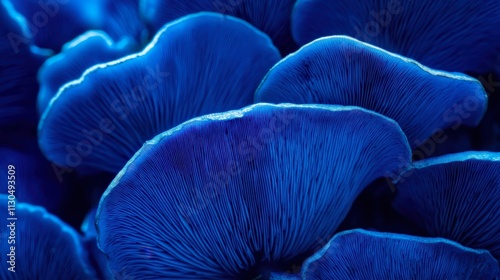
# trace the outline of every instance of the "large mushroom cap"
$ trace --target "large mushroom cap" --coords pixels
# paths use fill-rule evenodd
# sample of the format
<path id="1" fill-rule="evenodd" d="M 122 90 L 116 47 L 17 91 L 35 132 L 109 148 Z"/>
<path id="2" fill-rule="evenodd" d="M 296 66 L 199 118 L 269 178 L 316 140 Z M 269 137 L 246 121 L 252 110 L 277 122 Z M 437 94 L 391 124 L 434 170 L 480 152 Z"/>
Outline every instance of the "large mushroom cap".
<path id="1" fill-rule="evenodd" d="M 373 180 L 405 167 L 410 162 L 410 150 L 405 137 L 395 122 L 376 113 L 356 107 L 317 105 L 281 105 L 258 104 L 239 110 L 197 118 L 159 135 L 144 145 L 120 172 L 102 197 L 96 218 L 99 246 L 109 258 L 111 269 L 118 271 L 128 267 L 133 269 L 131 276 L 143 279 L 233 279 L 264 271 L 271 266 L 280 266 L 315 250 L 317 237 L 331 236 L 348 211 L 355 197 Z M 148 248 L 147 257 L 140 257 L 144 248 Z"/>
<path id="2" fill-rule="evenodd" d="M 117 173 L 145 141 L 193 117 L 240 108 L 251 104 L 255 90 L 265 74 L 280 57 L 279 53 L 267 36 L 241 20 L 232 17 L 211 13 L 199 13 L 181 19 L 165 26 L 144 51 L 110 63 L 97 65 L 90 69 L 78 80 L 65 85 L 54 98 L 42 117 L 39 126 L 39 144 L 46 157 L 60 165 L 82 170 L 101 170 Z"/>

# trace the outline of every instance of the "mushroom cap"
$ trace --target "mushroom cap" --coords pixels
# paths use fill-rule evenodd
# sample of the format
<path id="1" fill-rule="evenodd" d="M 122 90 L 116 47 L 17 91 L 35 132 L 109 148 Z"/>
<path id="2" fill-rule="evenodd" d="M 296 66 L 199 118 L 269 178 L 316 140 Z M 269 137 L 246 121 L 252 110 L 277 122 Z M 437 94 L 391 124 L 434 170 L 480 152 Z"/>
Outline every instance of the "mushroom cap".
<path id="1" fill-rule="evenodd" d="M 301 277 L 284 275 L 277 275 L 270 279 L 301 279 L 305 280 L 322 279 L 336 279 L 340 280 L 361 279 L 369 280 L 388 279 L 500 279 L 500 270 L 496 261 L 486 250 L 475 250 L 443 238 L 429 238 L 391 233 L 385 233 L 356 229 L 338 233 L 319 251 L 305 261 L 302 268 Z"/>
<path id="2" fill-rule="evenodd" d="M 407 219 L 424 230 L 429 236 L 442 237 L 455 241 L 465 246 L 472 248 L 489 250 L 494 257 L 500 262 L 500 153 L 486 152 L 465 152 L 437 157 L 415 162 L 409 170 L 402 174 L 395 186 L 397 192 L 393 202 L 393 207 Z"/>
<path id="3" fill-rule="evenodd" d="M 94 65 L 115 60 L 127 54 L 132 51 L 133 45 L 130 41 L 126 39 L 115 43 L 107 34 L 102 31 L 88 31 L 63 46 L 62 52 L 46 60 L 38 72 L 38 79 L 40 83 L 40 89 L 37 101 L 37 108 L 40 116 L 48 105 L 50 101 L 61 87 L 68 82 L 76 80 L 89 68 Z"/>
<path id="4" fill-rule="evenodd" d="M 252 103 L 255 90 L 267 71 L 280 59 L 279 53 L 267 36 L 243 21 L 232 17 L 211 13 L 200 13 L 180 19 L 165 26 L 142 52 L 109 63 L 97 65 L 89 69 L 80 79 L 67 84 L 60 90 L 42 116 L 39 125 L 39 145 L 47 158 L 61 165 L 82 170 L 101 170 L 117 173 L 145 141 L 191 118 L 207 114 L 241 108 Z"/>
<path id="5" fill-rule="evenodd" d="M 407 136 L 412 148 L 417 147 L 434 134 L 448 127 L 455 129 L 462 125 L 473 126 L 478 124 L 486 110 L 488 97 L 480 82 L 464 74 L 433 70 L 411 59 L 395 54 L 346 36 L 332 36 L 318 39 L 304 46 L 296 52 L 284 58 L 272 68 L 263 80 L 255 94 L 255 102 L 310 104 L 333 104 L 359 106 L 385 115 L 397 121 Z"/>
<path id="6" fill-rule="evenodd" d="M 20 279 L 62 280 L 67 279 L 84 280 L 95 279 L 94 272 L 87 259 L 87 254 L 82 245 L 81 238 L 75 230 L 41 207 L 19 202 L 11 203 L 8 195 L 0 194 L 0 204 L 5 205 L 15 205 L 12 216 L 8 210 L 0 211 L 0 218 L 9 225 L 2 230 L 3 241 L 0 245 L 2 252 L 0 259 L 5 268 L 0 270 L 0 279 Z M 14 265 L 15 272 L 7 270 Z M 12 260 L 13 264 L 7 263 Z"/>
<path id="7" fill-rule="evenodd" d="M 292 11 L 295 0 L 254 0 L 250 1 L 240 0 L 216 0 L 212 1 L 198 0 L 187 1 L 181 0 L 140 0 L 140 7 L 143 17 L 157 30 L 166 23 L 187 15 L 204 11 L 215 12 L 240 18 L 248 22 L 269 36 L 284 55 L 296 50 L 297 46 L 292 38 L 290 25 Z"/>
<path id="8" fill-rule="evenodd" d="M 317 238 L 333 235 L 357 195 L 373 180 L 406 168 L 410 161 L 410 150 L 406 139 L 398 125 L 391 119 L 361 108 L 329 105 L 257 104 L 235 111 L 209 115 L 193 119 L 159 135 L 144 145 L 120 172 L 102 196 L 96 219 L 99 247 L 109 257 L 111 269 L 134 268 L 131 276 L 143 279 L 174 278 L 195 279 L 234 279 L 240 275 L 247 275 L 268 265 L 279 265 L 314 251 Z"/>

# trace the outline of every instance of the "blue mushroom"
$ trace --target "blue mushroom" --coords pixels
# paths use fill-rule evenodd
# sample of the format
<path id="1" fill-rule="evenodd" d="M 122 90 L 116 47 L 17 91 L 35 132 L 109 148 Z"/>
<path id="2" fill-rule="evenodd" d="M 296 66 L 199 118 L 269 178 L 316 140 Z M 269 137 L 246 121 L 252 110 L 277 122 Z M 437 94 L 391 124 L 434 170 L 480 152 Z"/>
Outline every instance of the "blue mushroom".
<path id="1" fill-rule="evenodd" d="M 7 224 L 2 230 L 2 242 L 0 246 L 1 251 L 0 260 L 3 266 L 0 272 L 0 279 L 17 279 L 21 280 L 28 279 L 53 280 L 79 279 L 84 280 L 95 279 L 94 273 L 89 264 L 86 253 L 82 246 L 81 238 L 76 231 L 41 207 L 18 202 L 7 195 L 0 194 L 0 202 L 6 209 L 0 212 L 0 218 Z"/>
<path id="2" fill-rule="evenodd" d="M 29 126 L 34 127 L 37 121 L 36 108 L 36 95 L 38 91 L 38 84 L 36 78 L 36 73 L 46 57 L 45 54 L 38 52 L 38 49 L 32 48 L 32 42 L 28 37 L 26 33 L 27 26 L 20 20 L 20 16 L 14 12 L 13 7 L 4 1 L 0 3 L 0 78 L 0 128 L 19 125 Z"/>
<path id="3" fill-rule="evenodd" d="M 183 0 L 140 0 L 140 8 L 144 17 L 156 31 L 166 23 L 189 14 L 205 11 L 214 12 L 234 16 L 243 19 L 270 36 L 276 46 L 281 50 L 282 54 L 287 54 L 297 49 L 296 45 L 291 35 L 290 20 L 293 7 L 296 0 L 214 0 L 212 1 L 200 0 L 187 1 Z"/>
<path id="4" fill-rule="evenodd" d="M 40 85 L 40 89 L 37 102 L 37 107 L 40 114 L 44 111 L 52 97 L 56 96 L 57 90 L 66 83 L 77 79 L 83 74 L 85 70 L 97 64 L 112 61 L 124 56 L 132 51 L 134 46 L 133 43 L 126 39 L 116 43 L 105 33 L 101 31 L 89 31 L 66 44 L 65 44 L 61 53 L 48 59 L 41 67 L 38 74 L 38 78 Z"/>
<path id="5" fill-rule="evenodd" d="M 410 150 L 406 138 L 395 121 L 376 113 L 361 108 L 329 105 L 257 104 L 239 110 L 203 116 L 186 122 L 156 137 L 144 145 L 118 174 L 101 198 L 96 218 L 99 248 L 109 257 L 109 268 L 119 271 L 124 268 L 133 268 L 130 276 L 145 279 L 238 279 L 245 276 L 250 279 L 298 260 L 315 251 L 317 238 L 330 238 L 348 211 L 355 197 L 373 180 L 407 166 L 410 161 Z M 397 158 L 406 159 L 402 163 Z"/>
<path id="6" fill-rule="evenodd" d="M 393 202 L 393 207 L 408 219 L 426 231 L 429 236 L 443 237 L 458 242 L 465 246 L 472 248 L 489 250 L 494 257 L 500 262 L 500 153 L 486 152 L 466 152 L 464 153 L 452 154 L 416 162 L 407 172 L 403 173 L 395 186 L 397 192 Z"/>
<path id="7" fill-rule="evenodd" d="M 500 270 L 496 261 L 486 250 L 475 250 L 443 238 L 428 238 L 390 233 L 382 233 L 358 229 L 342 232 L 334 236 L 326 246 L 305 261 L 300 276 L 295 275 L 277 274 L 270 278 L 275 280 L 282 279 L 300 279 L 304 280 L 323 279 L 349 280 L 354 279 L 374 280 L 383 279 L 391 280 L 408 279 L 500 279 Z"/>
<path id="8" fill-rule="evenodd" d="M 417 147 L 433 134 L 442 133 L 446 127 L 473 126 L 478 124 L 482 117 L 486 108 L 488 98 L 480 82 L 463 74 L 438 71 L 426 67 L 413 60 L 394 54 L 346 36 L 333 36 L 319 39 L 303 47 L 297 52 L 286 57 L 272 68 L 262 82 L 255 94 L 255 102 L 310 104 L 308 103 L 351 105 L 358 106 L 378 112 L 397 121 L 407 136 L 412 148 Z"/>
<path id="9" fill-rule="evenodd" d="M 354 0 L 297 0 L 292 17 L 292 35 L 299 45 L 303 45 L 321 37 L 333 35 L 346 35 L 380 47 L 387 50 L 416 60 L 423 64 L 436 69 L 468 73 L 486 73 L 493 70 L 500 46 L 500 2 L 496 0 L 472 1 L 468 0 L 448 1 L 436 1 L 432 0 L 414 1 L 388 0 L 376 1 Z"/>
<path id="10" fill-rule="evenodd" d="M 83 170 L 101 170 L 117 173 L 142 145 L 147 140 L 193 117 L 240 108 L 252 104 L 254 92 L 267 71 L 280 59 L 279 53 L 267 36 L 243 21 L 235 18 L 212 13 L 199 13 L 179 20 L 165 26 L 144 51 L 110 63 L 97 65 L 89 69 L 80 79 L 65 85 L 52 100 L 39 122 L 39 145 L 48 159 L 60 165 Z"/>

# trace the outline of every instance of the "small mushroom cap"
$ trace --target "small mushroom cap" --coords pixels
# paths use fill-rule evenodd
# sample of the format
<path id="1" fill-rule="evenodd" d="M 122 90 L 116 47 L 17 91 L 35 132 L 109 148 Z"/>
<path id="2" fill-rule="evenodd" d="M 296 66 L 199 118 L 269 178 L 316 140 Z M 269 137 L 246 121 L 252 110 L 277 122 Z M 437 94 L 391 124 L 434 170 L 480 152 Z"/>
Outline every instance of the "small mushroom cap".
<path id="1" fill-rule="evenodd" d="M 500 279 L 500 270 L 496 261 L 486 250 L 476 250 L 468 248 L 449 240 L 442 238 L 426 238 L 400 234 L 376 232 L 358 229 L 338 233 L 322 249 L 305 261 L 302 268 L 301 277 L 282 275 L 276 275 L 273 279 L 287 279 L 320 280 L 336 279 L 340 280 L 363 279 L 367 280 L 392 279 Z"/>
<path id="2" fill-rule="evenodd" d="M 245 0 L 216 0 L 212 1 L 200 0 L 185 1 L 183 0 L 140 0 L 140 6 L 143 17 L 157 30 L 166 23 L 190 14 L 206 11 L 224 14 L 240 18 L 248 22 L 269 36 L 284 55 L 296 50 L 297 47 L 291 35 L 290 20 L 295 0 L 253 0 L 249 1 Z"/>
<path id="3" fill-rule="evenodd" d="M 0 279 L 24 280 L 29 279 L 52 280 L 64 280 L 68 279 L 83 280 L 95 279 L 94 272 L 88 263 L 87 254 L 82 245 L 81 238 L 75 230 L 41 207 L 18 202 L 12 203 L 7 195 L 0 194 L 0 203 L 6 207 L 15 205 L 14 210 L 8 210 L 0 211 L 0 217 L 8 226 L 3 225 L 1 242 L 0 247 L 2 253 L 0 257 L 3 267 L 0 271 Z M 15 273 L 7 269 L 14 266 Z"/>
<path id="4" fill-rule="evenodd" d="M 430 236 L 441 237 L 453 240 L 465 246 L 472 248 L 489 250 L 494 257 L 500 261 L 500 153 L 486 152 L 463 152 L 465 153 L 452 154 L 415 162 L 411 168 L 402 174 L 395 187 L 397 192 L 392 206 L 406 218 L 424 230 Z"/>
<path id="5" fill-rule="evenodd" d="M 56 94 L 60 87 L 69 82 L 77 79 L 89 68 L 94 65 L 115 60 L 127 54 L 132 51 L 133 45 L 130 41 L 126 39 L 116 43 L 105 33 L 101 31 L 89 31 L 69 42 L 65 44 L 61 53 L 50 58 L 43 64 L 38 73 L 38 80 L 40 83 L 40 89 L 37 101 L 37 107 L 39 114 L 43 113 L 50 101 Z"/>

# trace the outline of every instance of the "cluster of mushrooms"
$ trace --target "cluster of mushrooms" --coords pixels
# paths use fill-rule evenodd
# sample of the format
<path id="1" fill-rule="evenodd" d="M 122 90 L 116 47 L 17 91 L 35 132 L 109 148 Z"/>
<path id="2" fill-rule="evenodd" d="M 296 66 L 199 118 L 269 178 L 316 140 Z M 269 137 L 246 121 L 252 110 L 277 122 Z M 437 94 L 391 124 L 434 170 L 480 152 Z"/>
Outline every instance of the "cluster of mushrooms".
<path id="1" fill-rule="evenodd" d="M 15 229 L 2 227 L 0 243 L 0 279 L 82 280 L 93 279 L 139 280 L 146 279 L 304 279 L 342 280 L 347 279 L 500 279 L 500 93 L 500 24 L 500 0 L 417 1 L 413 0 L 47 0 L 1 0 L 0 5 L 0 194 L 0 218 L 3 223 L 16 216 Z M 6 210 L 15 200 L 15 215 Z"/>

